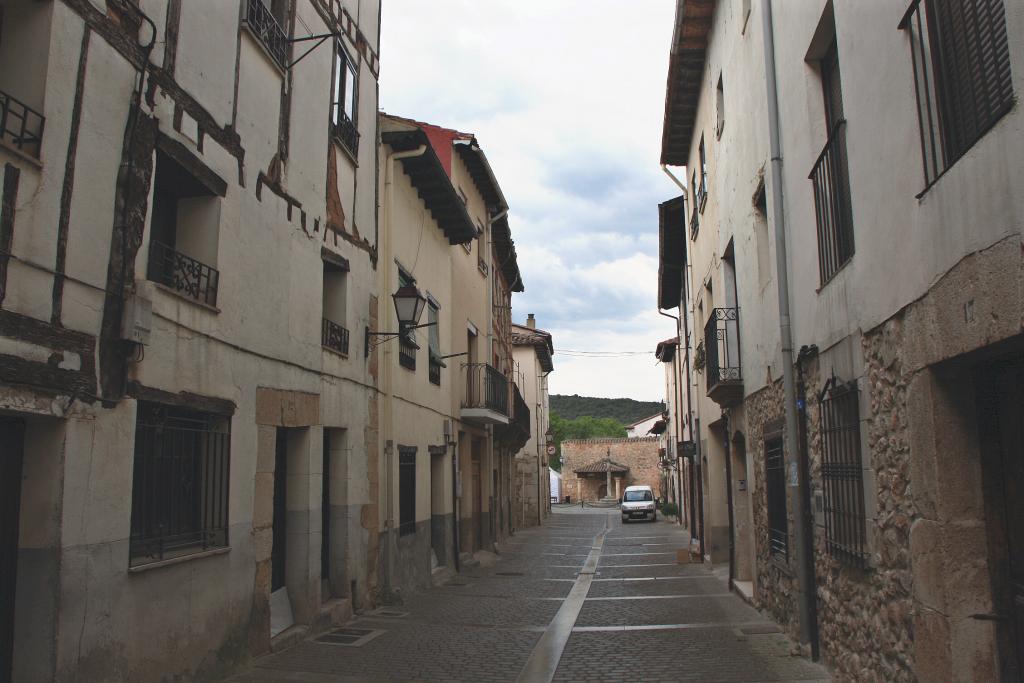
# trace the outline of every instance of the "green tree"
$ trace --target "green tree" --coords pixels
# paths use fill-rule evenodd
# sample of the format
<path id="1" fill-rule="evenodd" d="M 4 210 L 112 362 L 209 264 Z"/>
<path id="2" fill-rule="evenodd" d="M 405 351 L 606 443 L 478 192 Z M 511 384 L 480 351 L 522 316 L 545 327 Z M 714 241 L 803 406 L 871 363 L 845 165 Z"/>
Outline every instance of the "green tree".
<path id="1" fill-rule="evenodd" d="M 627 434 L 624 426 L 613 418 L 603 417 L 599 418 L 585 415 L 572 420 L 566 420 L 553 411 L 550 414 L 550 426 L 556 451 L 555 457 L 551 459 L 551 468 L 561 472 L 561 442 L 565 440 L 600 438 L 625 438 Z"/>

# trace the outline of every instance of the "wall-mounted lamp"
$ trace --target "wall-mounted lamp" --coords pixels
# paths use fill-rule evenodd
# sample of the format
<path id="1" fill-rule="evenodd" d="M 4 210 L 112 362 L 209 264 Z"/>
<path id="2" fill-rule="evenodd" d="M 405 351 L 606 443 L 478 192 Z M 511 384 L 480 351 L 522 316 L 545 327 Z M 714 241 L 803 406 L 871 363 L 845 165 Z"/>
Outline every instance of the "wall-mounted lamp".
<path id="1" fill-rule="evenodd" d="M 427 299 L 423 296 L 415 285 L 409 284 L 401 287 L 392 295 L 399 324 L 399 332 L 379 332 L 371 331 L 367 325 L 365 329 L 364 357 L 368 357 L 370 350 L 370 339 L 374 336 L 381 336 L 391 338 L 398 337 L 405 338 L 411 330 L 436 324 L 434 323 L 417 324 L 426 305 Z M 389 340 L 384 338 L 380 343 Z"/>

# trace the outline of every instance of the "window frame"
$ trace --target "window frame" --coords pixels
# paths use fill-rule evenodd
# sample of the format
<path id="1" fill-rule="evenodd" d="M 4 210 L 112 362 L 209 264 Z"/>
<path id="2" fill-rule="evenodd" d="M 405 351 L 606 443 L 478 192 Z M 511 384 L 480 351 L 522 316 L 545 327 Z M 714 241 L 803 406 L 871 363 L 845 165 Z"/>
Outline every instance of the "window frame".
<path id="1" fill-rule="evenodd" d="M 440 306 L 432 296 L 427 296 L 427 307 L 428 323 L 435 323 L 428 326 L 428 381 L 433 385 L 441 386 L 441 369 L 446 366 L 441 359 L 440 344 Z"/>
<path id="2" fill-rule="evenodd" d="M 355 158 L 358 154 L 359 134 L 358 130 L 359 84 L 359 61 L 353 60 L 341 37 L 334 39 L 334 47 L 329 120 L 332 137 Z M 351 107 L 351 114 L 346 110 Z"/>

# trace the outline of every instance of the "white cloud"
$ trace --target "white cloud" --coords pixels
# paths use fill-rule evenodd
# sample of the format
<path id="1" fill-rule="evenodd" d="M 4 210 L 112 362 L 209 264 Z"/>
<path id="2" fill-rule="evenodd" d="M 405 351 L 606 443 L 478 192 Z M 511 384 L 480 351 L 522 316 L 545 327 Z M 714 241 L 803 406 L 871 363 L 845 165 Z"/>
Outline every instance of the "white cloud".
<path id="1" fill-rule="evenodd" d="M 514 317 L 521 322 L 527 312 L 537 313 L 538 325 L 554 333 L 556 349 L 651 352 L 658 341 L 674 335 L 672 322 L 656 312 L 657 236 L 656 204 L 678 193 L 658 169 L 666 71 L 675 3 L 665 0 L 624 3 L 607 0 L 389 0 L 382 16 L 381 99 L 383 110 L 476 134 L 489 158 L 511 207 L 510 220 L 527 291 L 513 298 Z M 556 354 L 551 387 L 557 393 L 661 399 L 663 374 L 651 355 L 606 359 L 578 358 Z"/>

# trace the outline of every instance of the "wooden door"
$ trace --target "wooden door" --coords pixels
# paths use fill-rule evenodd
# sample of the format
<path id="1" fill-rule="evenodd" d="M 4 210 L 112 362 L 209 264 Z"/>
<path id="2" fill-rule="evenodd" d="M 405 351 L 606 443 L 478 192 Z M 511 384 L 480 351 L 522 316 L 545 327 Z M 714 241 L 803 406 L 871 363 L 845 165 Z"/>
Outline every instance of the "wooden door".
<path id="1" fill-rule="evenodd" d="M 286 543 L 287 535 L 286 531 L 287 513 L 286 501 L 287 497 L 287 433 L 285 429 L 278 428 L 276 434 L 275 462 L 273 496 L 272 546 L 271 555 L 272 571 L 271 588 L 272 592 L 284 587 L 286 583 Z"/>
<path id="2" fill-rule="evenodd" d="M 1002 680 L 1018 681 L 1024 673 L 1024 356 L 1010 361 L 987 366 L 978 376 L 979 419 L 984 473 L 986 509 L 993 590 L 993 613 L 982 617 L 996 622 Z"/>
<path id="3" fill-rule="evenodd" d="M 13 651 L 15 627 L 14 622 L 20 503 L 23 449 L 24 421 L 0 416 L 0 683 L 7 683 L 12 680 Z"/>
<path id="4" fill-rule="evenodd" d="M 473 519 L 475 546 L 477 550 L 483 548 L 482 509 L 481 453 L 481 443 L 479 439 L 474 438 L 472 444 L 472 455 L 471 462 Z"/>

